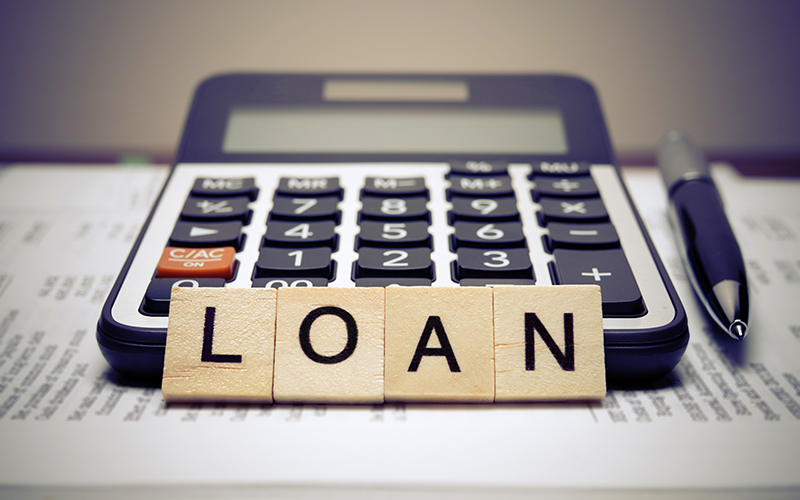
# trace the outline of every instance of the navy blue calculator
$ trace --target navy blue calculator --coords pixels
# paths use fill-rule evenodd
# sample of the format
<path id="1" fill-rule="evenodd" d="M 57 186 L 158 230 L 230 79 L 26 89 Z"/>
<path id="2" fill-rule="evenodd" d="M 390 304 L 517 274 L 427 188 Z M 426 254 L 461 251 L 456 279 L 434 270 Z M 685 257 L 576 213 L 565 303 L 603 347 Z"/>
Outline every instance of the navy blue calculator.
<path id="1" fill-rule="evenodd" d="M 103 308 L 97 331 L 99 347 L 113 368 L 132 379 L 159 379 L 162 372 L 170 294 L 172 287 L 309 287 L 460 286 L 594 284 L 601 286 L 607 378 L 611 384 L 646 384 L 668 373 L 680 360 L 689 338 L 684 310 L 622 181 L 595 91 L 585 80 L 559 75 L 414 75 L 230 74 L 209 78 L 197 88 L 172 170 Z"/>

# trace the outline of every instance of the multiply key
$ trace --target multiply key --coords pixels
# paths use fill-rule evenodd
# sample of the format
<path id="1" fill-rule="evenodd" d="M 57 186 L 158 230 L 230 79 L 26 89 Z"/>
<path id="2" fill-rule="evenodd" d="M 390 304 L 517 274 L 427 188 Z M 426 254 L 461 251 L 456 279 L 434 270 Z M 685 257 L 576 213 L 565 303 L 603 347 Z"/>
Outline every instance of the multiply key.
<path id="1" fill-rule="evenodd" d="M 551 221 L 560 222 L 604 222 L 608 220 L 608 214 L 602 201 L 600 198 L 580 198 L 570 199 L 543 197 L 538 200 L 542 208 L 537 214 L 540 225 L 545 226 Z"/>

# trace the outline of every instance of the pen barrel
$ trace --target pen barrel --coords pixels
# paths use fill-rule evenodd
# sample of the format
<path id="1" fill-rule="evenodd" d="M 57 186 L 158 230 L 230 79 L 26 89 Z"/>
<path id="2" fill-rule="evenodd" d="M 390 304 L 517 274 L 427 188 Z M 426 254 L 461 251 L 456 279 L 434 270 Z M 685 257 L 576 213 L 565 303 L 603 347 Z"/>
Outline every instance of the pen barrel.
<path id="1" fill-rule="evenodd" d="M 734 316 L 745 315 L 741 319 L 746 320 L 747 302 L 747 287 L 744 262 L 739 246 L 724 210 L 722 200 L 715 186 L 710 180 L 701 178 L 682 182 L 671 190 L 672 209 L 687 251 L 686 260 L 692 269 L 700 294 L 709 300 L 709 306 L 717 312 L 720 318 L 727 318 L 732 321 Z M 716 285 L 727 283 L 720 287 Z"/>
<path id="2" fill-rule="evenodd" d="M 743 284 L 745 280 L 743 258 L 734 234 L 725 214 L 721 198 L 714 185 L 707 181 L 700 179 L 684 182 L 673 191 L 672 196 L 673 205 L 687 250 L 688 259 L 703 290 L 708 290 L 721 281 L 733 279 Z"/>

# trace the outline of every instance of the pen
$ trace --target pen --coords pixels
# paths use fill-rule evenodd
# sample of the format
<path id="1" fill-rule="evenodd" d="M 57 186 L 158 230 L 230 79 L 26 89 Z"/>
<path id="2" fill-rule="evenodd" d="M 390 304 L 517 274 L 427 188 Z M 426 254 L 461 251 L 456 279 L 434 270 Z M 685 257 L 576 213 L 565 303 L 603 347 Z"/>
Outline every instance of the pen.
<path id="1" fill-rule="evenodd" d="M 724 210 L 722 200 L 711 177 L 709 167 L 703 155 L 684 134 L 672 130 L 661 141 L 657 156 L 670 201 L 670 218 L 688 277 L 696 293 L 715 322 L 732 337 L 739 340 L 744 339 L 748 329 L 749 302 L 744 263 L 740 249 Z"/>

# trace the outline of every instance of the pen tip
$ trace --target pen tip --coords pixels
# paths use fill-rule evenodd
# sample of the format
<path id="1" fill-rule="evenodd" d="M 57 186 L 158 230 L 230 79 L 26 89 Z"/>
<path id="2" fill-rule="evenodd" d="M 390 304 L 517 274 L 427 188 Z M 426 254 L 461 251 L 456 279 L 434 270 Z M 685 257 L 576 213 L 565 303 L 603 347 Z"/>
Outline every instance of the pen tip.
<path id="1" fill-rule="evenodd" d="M 742 340 L 746 336 L 748 329 L 747 324 L 740 320 L 735 320 L 730 326 L 728 330 L 729 335 L 735 339 Z"/>

